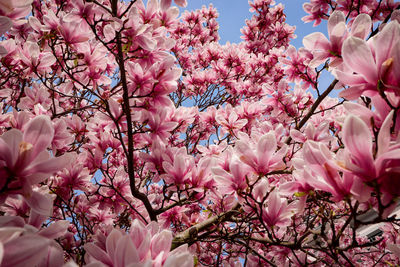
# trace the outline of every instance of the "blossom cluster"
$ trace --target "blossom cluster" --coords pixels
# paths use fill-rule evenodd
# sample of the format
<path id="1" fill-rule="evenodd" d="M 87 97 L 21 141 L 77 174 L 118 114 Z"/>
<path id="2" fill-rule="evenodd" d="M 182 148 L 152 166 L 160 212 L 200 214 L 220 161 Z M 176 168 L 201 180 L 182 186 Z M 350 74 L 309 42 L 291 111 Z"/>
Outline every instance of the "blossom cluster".
<path id="1" fill-rule="evenodd" d="M 308 15 L 303 20 L 318 25 L 322 19 L 327 19 L 328 37 L 318 31 L 303 38 L 304 47 L 296 48 L 289 43 L 295 38 L 295 27 L 286 24 L 284 6 L 271 0 L 256 0 L 248 2 L 253 17 L 245 22 L 240 44 L 219 44 L 218 11 L 211 5 L 198 10 L 180 12 L 177 6 L 187 6 L 185 0 L 122 1 L 115 0 L 71 1 L 7 0 L 0 3 L 0 76 L 0 265 L 6 266 L 239 266 L 243 263 L 247 266 L 353 266 L 360 263 L 379 266 L 400 264 L 399 214 L 398 201 L 400 194 L 400 4 L 390 0 L 378 1 L 311 0 L 303 6 Z M 321 86 L 320 75 L 328 70 L 335 78 L 326 89 Z M 380 233 L 373 237 L 371 227 Z M 330 93 L 338 89 L 338 96 Z"/>

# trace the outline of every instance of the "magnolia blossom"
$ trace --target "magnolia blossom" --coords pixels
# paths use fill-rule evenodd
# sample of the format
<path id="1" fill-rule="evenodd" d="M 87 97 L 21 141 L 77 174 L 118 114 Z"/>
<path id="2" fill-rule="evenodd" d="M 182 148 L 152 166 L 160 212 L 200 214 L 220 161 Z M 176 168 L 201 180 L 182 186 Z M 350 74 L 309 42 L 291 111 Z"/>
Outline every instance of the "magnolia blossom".
<path id="1" fill-rule="evenodd" d="M 396 21 L 392 21 L 384 27 L 382 31 L 372 38 L 366 41 L 358 37 L 352 36 L 345 40 L 342 50 L 343 64 L 342 68 L 334 69 L 333 73 L 341 83 L 351 86 L 340 94 L 341 96 L 350 99 L 354 99 L 358 97 L 362 94 L 369 96 L 373 96 L 378 94 L 382 94 L 386 91 L 393 92 L 399 96 L 400 82 L 400 24 Z"/>
<path id="2" fill-rule="evenodd" d="M 91 257 L 90 262 L 94 262 L 103 263 L 99 266 L 114 266 L 123 267 L 128 266 L 132 267 L 137 266 L 159 266 L 170 267 L 174 266 L 193 267 L 193 257 L 187 250 L 187 246 L 182 246 L 170 252 L 171 247 L 172 235 L 170 231 L 164 230 L 160 231 L 156 223 L 152 223 L 146 226 L 136 219 L 132 224 L 130 228 L 129 234 L 124 233 L 120 230 L 114 228 L 106 237 L 99 233 L 97 242 L 86 244 L 85 248 Z"/>
<path id="3" fill-rule="evenodd" d="M 32 191 L 32 187 L 38 183 L 43 181 L 57 171 L 62 169 L 69 161 L 67 157 L 60 157 L 50 158 L 49 154 L 46 150 L 51 144 L 54 134 L 54 129 L 50 119 L 46 116 L 42 115 L 36 117 L 26 124 L 23 133 L 16 129 L 8 131 L 0 137 L 0 167 L 1 191 L 7 193 L 2 195 L 1 199 L 3 203 L 7 194 L 23 194 L 29 200 L 31 196 L 35 199 L 43 199 L 38 194 Z M 38 201 L 31 201 L 32 205 L 39 205 Z"/>

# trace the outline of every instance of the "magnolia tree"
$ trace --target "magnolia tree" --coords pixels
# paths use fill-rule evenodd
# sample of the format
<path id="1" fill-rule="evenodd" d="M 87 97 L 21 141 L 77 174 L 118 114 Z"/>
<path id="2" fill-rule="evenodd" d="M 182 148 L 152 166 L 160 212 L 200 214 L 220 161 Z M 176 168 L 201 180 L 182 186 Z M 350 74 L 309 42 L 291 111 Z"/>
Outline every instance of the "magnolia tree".
<path id="1" fill-rule="evenodd" d="M 0 55 L 0 266 L 289 266 L 358 266 L 400 265 L 400 218 L 396 217 L 400 187 L 400 3 L 392 0 L 312 0 L 303 7 L 308 14 L 302 19 L 316 26 L 327 19 L 328 37 L 318 31 L 303 38 L 304 47 L 297 49 L 290 45 L 295 28 L 286 24 L 283 6 L 271 0 L 255 0 L 249 3 L 253 17 L 245 22 L 241 44 L 219 44 L 217 12 L 212 6 L 181 14 L 171 0 L 126 1 L 114 0 L 1 0 L 0 5 Z M 335 77 L 329 86 L 322 87 L 319 77 L 328 71 Z M 377 236 L 368 235 L 371 228 L 380 230 Z M 175 5 L 186 6 L 186 0 L 175 0 Z"/>

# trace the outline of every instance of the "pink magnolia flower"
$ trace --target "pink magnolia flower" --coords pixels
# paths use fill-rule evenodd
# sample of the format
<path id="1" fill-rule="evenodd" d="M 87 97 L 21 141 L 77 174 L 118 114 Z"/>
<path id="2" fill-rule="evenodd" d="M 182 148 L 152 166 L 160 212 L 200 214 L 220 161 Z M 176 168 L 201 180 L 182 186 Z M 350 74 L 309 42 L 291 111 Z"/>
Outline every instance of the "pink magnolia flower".
<path id="1" fill-rule="evenodd" d="M 373 140 L 371 132 L 369 128 L 364 121 L 352 115 L 346 118 L 343 128 L 343 142 L 345 145 L 345 153 L 343 162 L 339 162 L 345 169 L 355 175 L 364 182 L 377 181 L 386 197 L 389 198 L 400 195 L 399 182 L 398 178 L 400 171 L 398 167 L 400 162 L 400 148 L 399 144 L 391 143 L 390 127 L 392 122 L 393 114 L 393 110 L 387 117 L 383 123 L 379 133 L 377 142 L 378 148 L 375 157 L 373 151 Z"/>
<path id="2" fill-rule="evenodd" d="M 239 153 L 241 161 L 253 168 L 254 171 L 258 174 L 266 174 L 272 171 L 284 169 L 286 166 L 283 161 L 283 157 L 284 158 L 287 151 L 287 146 L 285 145 L 276 152 L 277 144 L 276 137 L 274 131 L 264 135 L 258 140 L 257 144 L 253 144 L 249 138 L 244 139 L 240 139 L 236 142 L 235 146 L 235 150 Z"/>
<path id="3" fill-rule="evenodd" d="M 239 194 L 245 190 L 248 186 L 246 179 L 246 177 L 250 172 L 251 169 L 247 166 L 242 164 L 239 160 L 232 160 L 229 164 L 229 170 L 227 171 L 219 167 L 212 167 L 212 171 L 216 176 L 216 181 L 218 185 L 218 189 L 221 194 L 233 194 L 231 193 Z"/>
<path id="4" fill-rule="evenodd" d="M 351 177 L 345 176 L 342 177 L 338 171 L 339 167 L 337 166 L 331 153 L 326 145 L 322 143 L 318 143 L 314 141 L 307 141 L 304 145 L 303 152 L 304 164 L 303 169 L 304 171 L 302 175 L 306 183 L 302 182 L 304 185 L 308 184 L 314 188 L 314 189 L 321 190 L 331 193 L 334 197 L 335 200 L 340 200 L 349 195 L 352 187 L 353 181 Z"/>
<path id="5" fill-rule="evenodd" d="M 54 129 L 50 119 L 46 116 L 42 115 L 34 118 L 29 123 L 25 125 L 23 133 L 17 129 L 13 129 L 0 136 L 0 191 L 15 194 L 21 193 L 27 196 L 32 195 L 32 186 L 44 180 L 57 171 L 61 169 L 67 164 L 68 160 L 65 156 L 53 158 L 49 158 L 49 154 L 46 150 L 51 144 L 54 134 Z"/>
<path id="6" fill-rule="evenodd" d="M 114 229 L 105 237 L 98 233 L 98 241 L 94 243 L 87 243 L 85 246 L 86 251 L 91 257 L 90 262 L 104 263 L 100 266 L 111 266 L 120 267 L 131 266 L 129 267 L 140 266 L 176 266 L 189 267 L 193 266 L 193 257 L 187 250 L 187 246 L 182 246 L 170 252 L 172 239 L 172 233 L 167 230 L 160 231 L 158 226 L 154 221 L 145 227 L 139 220 L 133 221 L 128 234 L 121 231 L 123 230 Z"/>
<path id="7" fill-rule="evenodd" d="M 26 224 L 23 218 L 18 216 L 4 216 L 0 217 L 0 244 L 4 249 L 2 254 L 0 250 L 0 262 L 1 266 L 27 266 L 31 265 L 38 266 L 61 266 L 64 262 L 63 252 L 61 248 L 53 239 L 63 236 L 66 232 L 69 225 L 69 221 L 61 220 L 51 224 L 47 228 L 40 229 L 43 223 L 48 217 L 46 216 L 40 216 L 39 220 L 34 218 L 38 216 L 34 212 L 30 214 L 29 224 Z M 33 220 L 35 224 L 31 224 Z"/>
<path id="8" fill-rule="evenodd" d="M 330 66 L 334 67 L 342 63 L 341 55 L 343 42 L 349 34 L 346 24 L 346 18 L 342 11 L 334 11 L 330 16 L 328 22 L 328 30 L 329 40 L 320 32 L 316 32 L 306 36 L 303 40 L 304 46 L 312 52 L 314 57 L 310 63 L 310 67 L 316 67 L 321 64 L 327 59 L 331 59 Z M 351 28 L 351 35 L 358 38 L 365 39 L 369 33 L 371 26 L 371 18 L 365 14 L 360 14 L 354 21 Z"/>
<path id="9" fill-rule="evenodd" d="M 191 170 L 192 170 L 194 166 L 194 162 L 192 157 L 188 156 L 186 153 L 186 148 L 181 148 L 175 154 L 173 159 L 173 163 L 166 161 L 163 162 L 162 165 L 166 173 L 163 176 L 165 182 L 169 184 L 182 185 L 188 182 L 190 178 L 191 174 Z"/>
<path id="10" fill-rule="evenodd" d="M 239 119 L 239 117 L 237 113 L 230 107 L 232 106 L 228 106 L 226 112 L 220 112 L 215 118 L 217 123 L 221 125 L 221 133 L 224 134 L 226 133 L 235 134 L 241 129 L 248 123 L 248 119 Z"/>
<path id="11" fill-rule="evenodd" d="M 282 199 L 278 193 L 274 189 L 269 195 L 267 200 L 268 206 L 263 210 L 262 215 L 263 221 L 270 227 L 278 226 L 281 227 L 287 226 L 290 222 L 291 217 L 295 208 L 294 206 L 294 202 L 287 204 L 287 201 Z"/>
<path id="12" fill-rule="evenodd" d="M 33 42 L 28 41 L 24 43 L 24 44 L 20 54 L 20 58 L 25 65 L 29 67 L 26 71 L 29 75 L 30 74 L 35 71 L 42 73 L 50 71 L 50 67 L 56 62 L 56 58 L 49 52 L 42 52 L 37 44 Z"/>
<path id="13" fill-rule="evenodd" d="M 381 94 L 385 91 L 392 91 L 399 96 L 400 84 L 400 24 L 396 21 L 392 21 L 385 26 L 381 32 L 369 40 L 366 41 L 358 37 L 351 36 L 343 43 L 342 54 L 344 64 L 341 69 L 336 69 L 332 72 L 341 83 L 351 86 L 343 92 L 339 95 L 351 100 L 356 98 L 363 94 L 370 97 Z"/>

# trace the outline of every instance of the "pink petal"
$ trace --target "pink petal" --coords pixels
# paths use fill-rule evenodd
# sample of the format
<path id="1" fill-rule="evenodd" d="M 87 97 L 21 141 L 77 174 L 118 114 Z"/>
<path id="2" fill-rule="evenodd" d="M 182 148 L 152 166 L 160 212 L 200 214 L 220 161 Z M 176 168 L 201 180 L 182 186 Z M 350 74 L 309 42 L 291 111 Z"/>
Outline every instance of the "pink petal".
<path id="1" fill-rule="evenodd" d="M 11 129 L 13 130 L 8 131 L 1 136 L 0 139 L 0 159 L 4 160 L 9 168 L 13 168 L 16 162 L 19 155 L 19 146 L 22 141 L 23 137 L 22 132 L 16 129 Z"/>
<path id="2" fill-rule="evenodd" d="M 160 253 L 165 252 L 163 253 L 168 253 L 171 247 L 172 237 L 173 239 L 172 234 L 171 232 L 167 230 L 163 230 L 163 231 L 153 236 L 151 243 L 151 253 L 152 259 L 155 259 Z"/>
<path id="3" fill-rule="evenodd" d="M 60 157 L 52 158 L 48 159 L 44 161 L 40 161 L 40 162 L 33 165 L 28 169 L 27 168 L 27 172 L 32 173 L 41 173 L 52 174 L 62 169 L 69 164 L 71 160 L 71 156 L 68 154 Z"/>
<path id="4" fill-rule="evenodd" d="M 257 145 L 257 157 L 259 162 L 258 163 L 265 161 L 267 165 L 270 160 L 271 156 L 275 151 L 277 147 L 276 137 L 274 133 L 268 133 L 260 138 Z"/>
<path id="5" fill-rule="evenodd" d="M 328 33 L 330 37 L 332 32 L 332 31 L 334 27 L 340 23 L 345 23 L 345 16 L 342 11 L 334 11 L 330 16 L 328 20 Z"/>
<path id="6" fill-rule="evenodd" d="M 113 264 L 110 258 L 106 252 L 97 246 L 92 243 L 88 243 L 84 245 L 84 247 L 87 253 L 95 259 L 109 266 L 113 266 Z"/>
<path id="7" fill-rule="evenodd" d="M 68 221 L 64 220 L 60 220 L 51 224 L 46 228 L 40 231 L 39 234 L 41 236 L 51 239 L 55 239 L 64 235 L 67 231 L 70 224 Z"/>
<path id="8" fill-rule="evenodd" d="M 6 32 L 12 27 L 12 23 L 11 19 L 8 19 L 10 18 L 4 16 L 0 16 L 0 36 L 4 34 Z"/>
<path id="9" fill-rule="evenodd" d="M 371 51 L 368 45 L 364 40 L 354 37 L 349 37 L 344 43 L 342 49 L 342 54 L 344 62 L 351 70 L 360 74 L 371 84 L 376 84 L 378 80 L 377 70 L 375 62 Z"/>
<path id="10" fill-rule="evenodd" d="M 23 140 L 33 145 L 32 157 L 34 158 L 38 154 L 44 150 L 49 147 L 53 139 L 54 133 L 54 129 L 49 117 L 44 115 L 40 115 L 31 120 L 25 127 L 24 132 Z"/>
<path id="11" fill-rule="evenodd" d="M 399 24 L 395 21 L 394 21 L 387 24 L 379 34 L 374 37 L 373 42 L 375 48 L 376 58 L 376 64 L 380 69 L 383 63 L 383 62 L 390 58 L 391 53 L 393 48 L 400 44 L 398 43 L 400 36 L 400 29 Z"/>
<path id="12" fill-rule="evenodd" d="M 4 247 L 2 243 L 0 241 L 0 264 L 2 262 L 4 254 Z"/>
<path id="13" fill-rule="evenodd" d="M 400 258 L 400 245 L 394 244 L 388 244 L 387 247 L 396 257 Z"/>
<path id="14" fill-rule="evenodd" d="M 166 10 L 171 6 L 172 0 L 161 0 L 160 4 L 161 6 L 161 8 L 163 11 Z"/>
<path id="15" fill-rule="evenodd" d="M 179 254 L 175 254 L 168 257 L 165 262 L 163 266 L 164 267 L 173 267 L 177 266 L 182 267 L 190 267 L 194 266 L 194 261 L 193 257 L 190 253 L 186 252 L 186 253 Z"/>
<path id="16" fill-rule="evenodd" d="M 48 248 L 52 241 L 46 238 L 41 237 L 37 235 L 24 235 L 9 242 L 4 245 L 4 251 L 5 251 L 3 260 L 2 267 L 17 267 L 36 266 L 42 259 L 46 257 L 48 252 Z"/>
<path id="17" fill-rule="evenodd" d="M 368 127 L 360 118 L 351 115 L 346 118 L 344 123 L 343 130 L 343 143 L 345 144 L 345 148 L 358 160 L 358 165 L 361 167 L 365 167 L 365 171 L 372 170 L 373 166 L 374 166 L 372 152 L 372 137 L 370 131 Z"/>
<path id="18" fill-rule="evenodd" d="M 107 236 L 106 243 L 106 248 L 107 252 L 111 259 L 114 259 L 115 257 L 117 246 L 117 245 L 119 241 L 123 236 L 123 234 L 119 231 L 117 229 L 113 229 L 109 235 Z"/>
<path id="19" fill-rule="evenodd" d="M 344 22 L 337 24 L 332 30 L 330 36 L 331 46 L 332 52 L 339 52 L 341 49 L 342 41 L 344 37 L 343 37 L 346 31 L 346 24 Z"/>
<path id="20" fill-rule="evenodd" d="M 392 118 L 394 113 L 393 109 L 388 115 L 384 121 L 380 129 L 378 137 L 378 148 L 377 155 L 378 157 L 387 151 L 389 147 L 391 139 L 390 129 L 392 122 Z"/>
<path id="21" fill-rule="evenodd" d="M 119 239 L 114 257 L 114 261 L 115 267 L 124 267 L 130 263 L 136 263 L 140 261 L 139 256 L 136 248 L 133 243 L 131 238 L 128 234 Z"/>
<path id="22" fill-rule="evenodd" d="M 353 23 L 351 27 L 351 35 L 352 35 L 361 39 L 365 39 L 371 31 L 371 26 L 372 22 L 370 16 L 366 14 L 361 14 L 357 16 Z"/>
<path id="23" fill-rule="evenodd" d="M 42 258 L 42 260 L 38 265 L 38 266 L 45 267 L 56 267 L 63 266 L 64 262 L 64 254 L 62 249 L 58 246 L 50 246 L 47 251 L 47 253 L 46 257 Z"/>
<path id="24" fill-rule="evenodd" d="M 174 1 L 178 6 L 182 7 L 186 7 L 187 5 L 187 0 L 174 0 Z"/>
<path id="25" fill-rule="evenodd" d="M 36 212 L 41 215 L 45 215 L 50 216 L 53 206 L 53 202 L 51 198 L 36 191 L 32 191 L 32 194 L 29 196 L 24 198 L 31 209 L 32 209 Z"/>
<path id="26" fill-rule="evenodd" d="M 321 151 L 318 143 L 314 141 L 309 140 L 304 144 L 303 149 L 303 157 L 306 162 L 306 163 L 314 165 L 323 165 L 326 161 L 327 160 L 323 153 Z"/>

